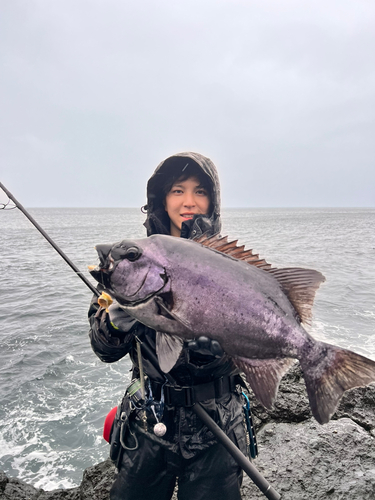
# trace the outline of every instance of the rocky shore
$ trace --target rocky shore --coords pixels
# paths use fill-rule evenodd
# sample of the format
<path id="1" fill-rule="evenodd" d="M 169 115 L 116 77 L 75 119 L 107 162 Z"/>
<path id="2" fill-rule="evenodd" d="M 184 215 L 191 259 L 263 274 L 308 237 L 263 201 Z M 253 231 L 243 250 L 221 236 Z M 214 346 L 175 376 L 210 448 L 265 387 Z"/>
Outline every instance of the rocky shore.
<path id="1" fill-rule="evenodd" d="M 303 379 L 299 367 L 295 366 L 284 378 L 280 386 L 279 395 L 273 411 L 267 411 L 253 398 L 252 403 L 252 410 L 258 438 L 259 456 L 254 462 L 255 466 L 281 495 L 283 500 L 308 500 L 312 499 L 347 500 L 365 500 L 375 499 L 375 385 L 351 390 L 345 394 L 333 419 L 326 425 L 320 425 L 311 417 Z M 108 500 L 110 487 L 115 473 L 112 463 L 108 460 L 84 470 L 81 486 L 66 490 L 43 491 L 15 478 L 9 478 L 0 471 L 0 500 Z M 245 477 L 242 489 L 243 500 L 262 499 L 266 498 L 254 485 L 249 478 Z"/>

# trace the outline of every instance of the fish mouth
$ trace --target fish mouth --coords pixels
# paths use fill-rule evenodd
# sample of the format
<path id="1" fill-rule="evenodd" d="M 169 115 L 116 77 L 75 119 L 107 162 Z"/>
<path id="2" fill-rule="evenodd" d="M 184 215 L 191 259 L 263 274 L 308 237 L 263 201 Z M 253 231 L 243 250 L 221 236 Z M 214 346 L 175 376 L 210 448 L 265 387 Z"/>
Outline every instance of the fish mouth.
<path id="1" fill-rule="evenodd" d="M 113 245 L 102 244 L 95 247 L 98 254 L 99 260 L 99 264 L 93 265 L 88 266 L 89 271 L 92 276 L 100 283 L 109 288 L 110 277 L 113 273 L 118 264 L 123 260 L 122 256 L 126 257 L 126 249 L 124 253 L 117 251 L 117 258 L 112 257 L 112 250 L 121 244 Z M 140 251 L 137 258 L 141 255 Z M 132 247 L 129 248 L 134 250 Z"/>
<path id="2" fill-rule="evenodd" d="M 99 264 L 96 266 L 89 266 L 90 273 L 99 283 L 103 285 L 108 292 L 120 304 L 128 307 L 143 303 L 158 294 L 170 290 L 169 278 L 166 270 L 161 264 L 152 266 L 148 263 L 138 259 L 142 256 L 142 248 L 135 244 L 124 241 L 114 245 L 97 245 L 96 248 L 99 258 Z M 127 275 L 134 278 L 129 281 Z"/>
<path id="3" fill-rule="evenodd" d="M 110 288 L 110 276 L 113 272 L 115 268 L 115 263 L 112 257 L 109 256 L 104 263 L 100 257 L 101 262 L 97 265 L 88 265 L 88 269 L 93 278 L 101 284 L 105 286 L 106 288 Z"/>

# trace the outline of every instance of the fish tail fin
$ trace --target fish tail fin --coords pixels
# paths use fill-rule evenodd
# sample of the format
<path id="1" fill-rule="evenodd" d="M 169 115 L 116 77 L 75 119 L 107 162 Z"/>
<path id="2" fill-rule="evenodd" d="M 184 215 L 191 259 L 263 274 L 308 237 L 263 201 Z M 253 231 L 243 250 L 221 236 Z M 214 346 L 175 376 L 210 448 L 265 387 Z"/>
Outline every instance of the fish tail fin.
<path id="1" fill-rule="evenodd" d="M 338 404 L 344 392 L 349 389 L 356 387 L 364 386 L 375 381 L 375 362 L 363 356 L 347 350 L 321 342 L 317 342 L 309 356 L 300 359 L 301 367 L 303 371 L 307 391 L 313 415 L 318 422 L 322 424 L 327 423 L 335 411 Z"/>

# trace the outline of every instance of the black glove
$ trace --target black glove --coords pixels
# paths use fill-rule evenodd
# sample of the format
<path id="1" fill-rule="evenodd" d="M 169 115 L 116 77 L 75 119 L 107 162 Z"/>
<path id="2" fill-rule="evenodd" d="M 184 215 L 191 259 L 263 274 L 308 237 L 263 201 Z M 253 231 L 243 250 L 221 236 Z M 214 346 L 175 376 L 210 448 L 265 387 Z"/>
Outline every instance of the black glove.
<path id="1" fill-rule="evenodd" d="M 137 321 L 120 308 L 117 304 L 114 304 L 107 309 L 100 307 L 95 314 L 93 329 L 101 338 L 112 345 L 118 345 L 123 342 L 130 342 L 132 335 L 132 331 L 137 328 L 134 328 Z"/>
<path id="2" fill-rule="evenodd" d="M 220 230 L 220 224 L 216 221 L 216 217 L 214 214 L 211 218 L 201 214 L 195 214 L 192 219 L 183 222 L 181 229 L 181 238 L 192 239 L 197 238 L 203 234 L 207 233 L 211 235 L 218 233 Z"/>
<path id="3" fill-rule="evenodd" d="M 207 356 L 212 356 L 215 358 L 220 358 L 225 354 L 219 342 L 211 339 L 205 336 L 201 336 L 194 340 L 188 342 L 187 347 L 196 354 Z"/>
<path id="4" fill-rule="evenodd" d="M 113 329 L 120 331 L 123 333 L 128 333 L 133 327 L 137 320 L 132 317 L 127 313 L 119 306 L 117 302 L 115 302 L 108 307 L 108 315 L 110 324 Z"/>

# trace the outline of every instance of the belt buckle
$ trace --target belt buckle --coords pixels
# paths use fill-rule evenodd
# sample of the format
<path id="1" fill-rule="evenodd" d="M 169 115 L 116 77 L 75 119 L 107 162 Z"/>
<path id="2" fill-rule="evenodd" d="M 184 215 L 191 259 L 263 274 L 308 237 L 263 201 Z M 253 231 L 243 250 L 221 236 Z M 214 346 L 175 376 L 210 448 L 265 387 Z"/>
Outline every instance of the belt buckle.
<path id="1" fill-rule="evenodd" d="M 184 406 L 186 407 L 190 407 L 194 405 L 195 402 L 194 399 L 193 387 L 184 387 L 185 391 L 184 392 L 185 398 L 185 402 Z"/>
<path id="2" fill-rule="evenodd" d="M 224 392 L 224 378 L 222 377 L 219 378 L 214 380 L 215 394 L 215 399 L 219 399 L 223 396 Z"/>
<path id="3" fill-rule="evenodd" d="M 165 392 L 165 401 L 167 405 L 172 407 L 177 406 L 190 407 L 194 405 L 194 397 L 193 388 L 188 386 L 181 386 L 183 387 L 175 386 L 170 386 L 166 385 L 164 388 Z"/>

